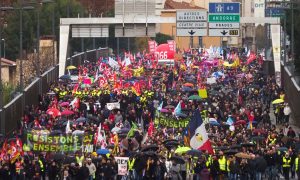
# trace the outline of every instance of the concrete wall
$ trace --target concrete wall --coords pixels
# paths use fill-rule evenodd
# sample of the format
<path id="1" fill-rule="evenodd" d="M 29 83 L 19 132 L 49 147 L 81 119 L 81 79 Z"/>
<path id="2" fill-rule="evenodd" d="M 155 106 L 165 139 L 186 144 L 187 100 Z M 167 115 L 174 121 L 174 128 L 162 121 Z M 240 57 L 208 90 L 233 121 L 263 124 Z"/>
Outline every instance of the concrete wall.
<path id="1" fill-rule="evenodd" d="M 293 113 L 292 113 L 294 121 L 299 127 L 300 123 L 300 113 L 299 109 L 300 105 L 300 88 L 298 83 L 298 86 L 295 82 L 294 77 L 291 76 L 291 74 L 288 69 L 282 66 L 281 67 L 281 72 L 282 80 L 282 84 L 285 90 L 286 98 L 291 108 Z"/>

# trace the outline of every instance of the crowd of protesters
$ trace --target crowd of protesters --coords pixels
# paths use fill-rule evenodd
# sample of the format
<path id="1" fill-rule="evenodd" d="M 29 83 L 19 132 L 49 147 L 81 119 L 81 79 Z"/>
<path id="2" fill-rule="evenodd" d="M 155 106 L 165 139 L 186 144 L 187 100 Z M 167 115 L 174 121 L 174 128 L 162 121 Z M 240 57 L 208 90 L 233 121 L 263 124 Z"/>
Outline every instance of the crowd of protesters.
<path id="1" fill-rule="evenodd" d="M 228 61 L 235 66 L 223 66 L 222 62 L 215 66 L 204 64 L 200 54 L 194 52 L 193 54 L 185 54 L 185 58 L 171 66 L 157 64 L 153 65 L 147 58 L 142 55 L 132 60 L 130 65 L 114 70 L 106 63 L 108 59 L 104 57 L 97 62 L 86 62 L 75 70 L 79 77 L 77 84 L 66 78 L 52 84 L 48 93 L 39 96 L 40 104 L 25 107 L 20 129 L 14 134 L 25 142 L 24 135 L 29 129 L 46 129 L 50 131 L 60 130 L 64 133 L 67 125 L 71 122 L 71 131 L 79 130 L 96 134 L 100 123 L 106 137 L 104 142 L 97 142 L 98 148 L 106 149 L 110 152 L 104 154 L 76 152 L 69 152 L 62 155 L 43 152 L 26 151 L 14 161 L 2 157 L 0 168 L 0 179 L 50 179 L 77 180 L 147 179 L 151 180 L 172 179 L 220 180 L 224 179 L 235 180 L 239 179 L 244 180 L 278 179 L 282 176 L 286 179 L 300 177 L 298 148 L 300 144 L 299 137 L 289 124 L 290 108 L 285 101 L 286 97 L 283 89 L 277 85 L 274 76 L 265 75 L 262 68 L 262 64 L 255 61 L 248 63 L 242 57 L 237 64 L 238 54 Z M 180 103 L 181 113 L 186 118 L 192 117 L 195 111 L 200 111 L 213 149 L 213 153 L 199 150 L 175 151 L 179 148 L 189 148 L 188 126 L 184 128 L 170 128 L 153 123 L 158 113 L 176 119 L 184 118 L 174 116 L 174 109 Z M 118 165 L 114 157 L 129 157 L 126 175 L 118 175 Z M 75 113 L 67 116 L 48 114 L 47 110 L 54 106 L 61 112 L 67 109 Z M 194 100 L 188 98 L 193 95 L 198 96 L 198 89 L 206 89 L 207 97 Z M 111 110 L 107 109 L 107 103 L 120 102 L 120 108 Z M 88 76 L 93 77 L 96 81 L 90 84 L 84 84 L 82 78 Z M 130 129 L 124 134 L 112 130 L 116 127 L 120 129 Z M 125 75 L 127 69 L 140 69 L 139 72 L 132 71 L 133 74 Z M 208 83 L 207 78 L 213 76 L 216 82 Z M 276 119 L 270 119 L 270 112 L 274 112 Z M 127 147 L 120 144 L 127 139 Z M 9 154 L 9 145 L 6 145 L 7 150 L 1 149 Z M 77 118 L 83 118 L 84 121 L 77 122 Z M 161 111 L 160 103 L 165 110 Z M 276 99 L 280 102 L 273 103 Z"/>

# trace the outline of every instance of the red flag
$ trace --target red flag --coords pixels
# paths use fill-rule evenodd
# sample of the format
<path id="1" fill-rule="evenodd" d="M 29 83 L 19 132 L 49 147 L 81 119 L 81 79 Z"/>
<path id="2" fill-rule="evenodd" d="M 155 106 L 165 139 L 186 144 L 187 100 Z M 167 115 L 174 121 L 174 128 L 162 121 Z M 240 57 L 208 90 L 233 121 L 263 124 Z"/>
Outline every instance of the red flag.
<path id="1" fill-rule="evenodd" d="M 141 90 L 140 83 L 139 82 L 135 82 L 133 85 L 132 89 L 138 97 L 139 96 L 141 95 Z"/>
<path id="2" fill-rule="evenodd" d="M 23 145 L 21 140 L 17 137 L 16 140 L 16 144 L 17 150 L 22 156 L 24 154 L 23 149 Z"/>
<path id="3" fill-rule="evenodd" d="M 2 160 L 6 160 L 7 153 L 8 149 L 7 139 L 6 138 L 2 146 L 0 158 Z"/>
<path id="4" fill-rule="evenodd" d="M 154 123 L 155 122 L 151 121 L 148 128 L 148 136 L 152 137 L 150 136 L 152 136 L 155 129 L 154 127 Z"/>
<path id="5" fill-rule="evenodd" d="M 79 84 L 76 84 L 76 86 L 75 84 L 72 92 L 72 95 L 74 95 L 77 91 L 79 87 Z"/>
<path id="6" fill-rule="evenodd" d="M 100 77 L 98 81 L 99 87 L 105 87 L 107 84 L 107 79 L 103 77 Z"/>
<path id="7" fill-rule="evenodd" d="M 256 59 L 256 56 L 254 52 L 251 52 L 247 60 L 247 66 L 249 64 Z"/>
<path id="8" fill-rule="evenodd" d="M 41 126 L 38 119 L 35 119 L 34 122 L 34 126 L 38 128 L 41 128 Z"/>
<path id="9" fill-rule="evenodd" d="M 152 87 L 152 80 L 151 76 L 148 80 L 148 88 L 151 89 Z"/>
<path id="10" fill-rule="evenodd" d="M 117 90 L 121 89 L 122 87 L 122 80 L 117 80 L 119 81 L 115 81 L 114 85 L 114 89 Z"/>
<path id="11" fill-rule="evenodd" d="M 15 162 L 16 159 L 20 156 L 20 152 L 17 150 L 17 146 L 14 141 L 11 141 L 10 146 L 10 151 L 9 149 L 10 153 L 9 151 L 11 163 Z"/>

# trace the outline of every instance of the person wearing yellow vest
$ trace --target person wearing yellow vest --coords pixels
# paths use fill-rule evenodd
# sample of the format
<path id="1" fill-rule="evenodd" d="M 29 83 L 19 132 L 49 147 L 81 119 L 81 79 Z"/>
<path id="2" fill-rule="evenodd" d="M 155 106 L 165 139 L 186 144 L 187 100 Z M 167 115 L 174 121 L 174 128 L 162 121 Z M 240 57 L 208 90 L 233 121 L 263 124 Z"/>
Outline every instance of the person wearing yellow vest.
<path id="1" fill-rule="evenodd" d="M 300 152 L 297 157 L 296 156 L 294 164 L 295 167 L 295 171 L 297 175 L 298 179 L 300 179 L 300 170 L 299 166 Z"/>
<path id="2" fill-rule="evenodd" d="M 289 180 L 289 174 L 291 166 L 291 158 L 287 152 L 284 157 L 283 155 L 282 162 L 283 174 L 286 180 Z"/>
<path id="3" fill-rule="evenodd" d="M 209 170 L 211 168 L 209 167 L 213 164 L 212 163 L 213 160 L 211 155 L 208 155 L 206 162 L 206 166 Z"/>
<path id="4" fill-rule="evenodd" d="M 192 179 L 194 175 L 194 171 L 195 163 L 194 164 L 192 158 L 189 158 L 186 164 L 186 168 L 187 174 L 186 178 L 188 179 Z"/>
<path id="5" fill-rule="evenodd" d="M 130 157 L 128 161 L 128 175 L 129 179 L 135 179 L 136 177 L 136 172 L 134 168 L 135 163 L 136 159 L 135 157 Z"/>
<path id="6" fill-rule="evenodd" d="M 268 136 L 267 140 L 267 144 L 271 145 L 275 145 L 276 141 L 276 135 L 274 134 L 272 134 Z"/>
<path id="7" fill-rule="evenodd" d="M 81 167 L 84 160 L 84 156 L 82 154 L 81 156 L 78 154 L 76 154 L 75 159 L 76 159 L 76 163 L 78 163 L 80 167 Z"/>
<path id="8" fill-rule="evenodd" d="M 219 153 L 219 160 L 218 158 L 220 173 L 221 171 L 220 175 L 220 179 L 224 179 L 224 175 L 228 174 L 227 173 L 227 162 L 226 158 L 221 150 Z"/>
<path id="9" fill-rule="evenodd" d="M 38 164 L 40 168 L 41 175 L 41 179 L 45 180 L 45 168 L 43 160 L 42 162 L 42 157 L 41 155 L 38 159 Z"/>

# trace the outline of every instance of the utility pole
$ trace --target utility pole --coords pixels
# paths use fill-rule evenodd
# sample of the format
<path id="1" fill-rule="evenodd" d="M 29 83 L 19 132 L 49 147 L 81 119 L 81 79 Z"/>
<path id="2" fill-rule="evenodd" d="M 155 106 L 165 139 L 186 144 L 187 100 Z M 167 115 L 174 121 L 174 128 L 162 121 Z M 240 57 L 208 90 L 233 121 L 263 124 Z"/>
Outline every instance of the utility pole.
<path id="1" fill-rule="evenodd" d="M 53 37 L 52 42 L 53 50 L 52 54 L 53 58 L 52 56 L 53 60 L 53 66 L 57 65 L 56 64 L 55 51 L 56 53 L 55 44 L 56 37 L 55 34 L 55 10 L 53 5 L 52 14 L 52 39 Z"/>
<path id="2" fill-rule="evenodd" d="M 2 85 L 2 23 L 3 25 L 2 20 L 2 10 L 0 13 L 0 109 L 2 109 L 3 104 L 3 100 Z M 0 120 L 2 121 L 1 117 L 0 115 Z"/>
<path id="3" fill-rule="evenodd" d="M 19 54 L 20 58 L 20 90 L 22 93 L 23 89 L 23 85 L 24 87 L 23 82 L 23 0 L 20 0 L 20 21 L 19 23 L 20 27 L 19 44 L 20 45 L 19 50 L 20 56 Z"/>
<path id="4" fill-rule="evenodd" d="M 36 10 L 37 12 L 37 35 L 36 39 L 37 39 L 36 49 L 37 61 L 36 60 L 37 66 L 37 77 L 40 77 L 40 71 L 41 73 L 40 64 L 39 50 L 40 38 L 40 12 L 39 14 L 40 10 L 40 6 L 38 5 L 36 6 L 38 6 Z"/>
<path id="5" fill-rule="evenodd" d="M 291 20 L 291 56 L 293 63 L 294 61 L 294 0 L 291 0 L 291 17 L 292 15 Z"/>

